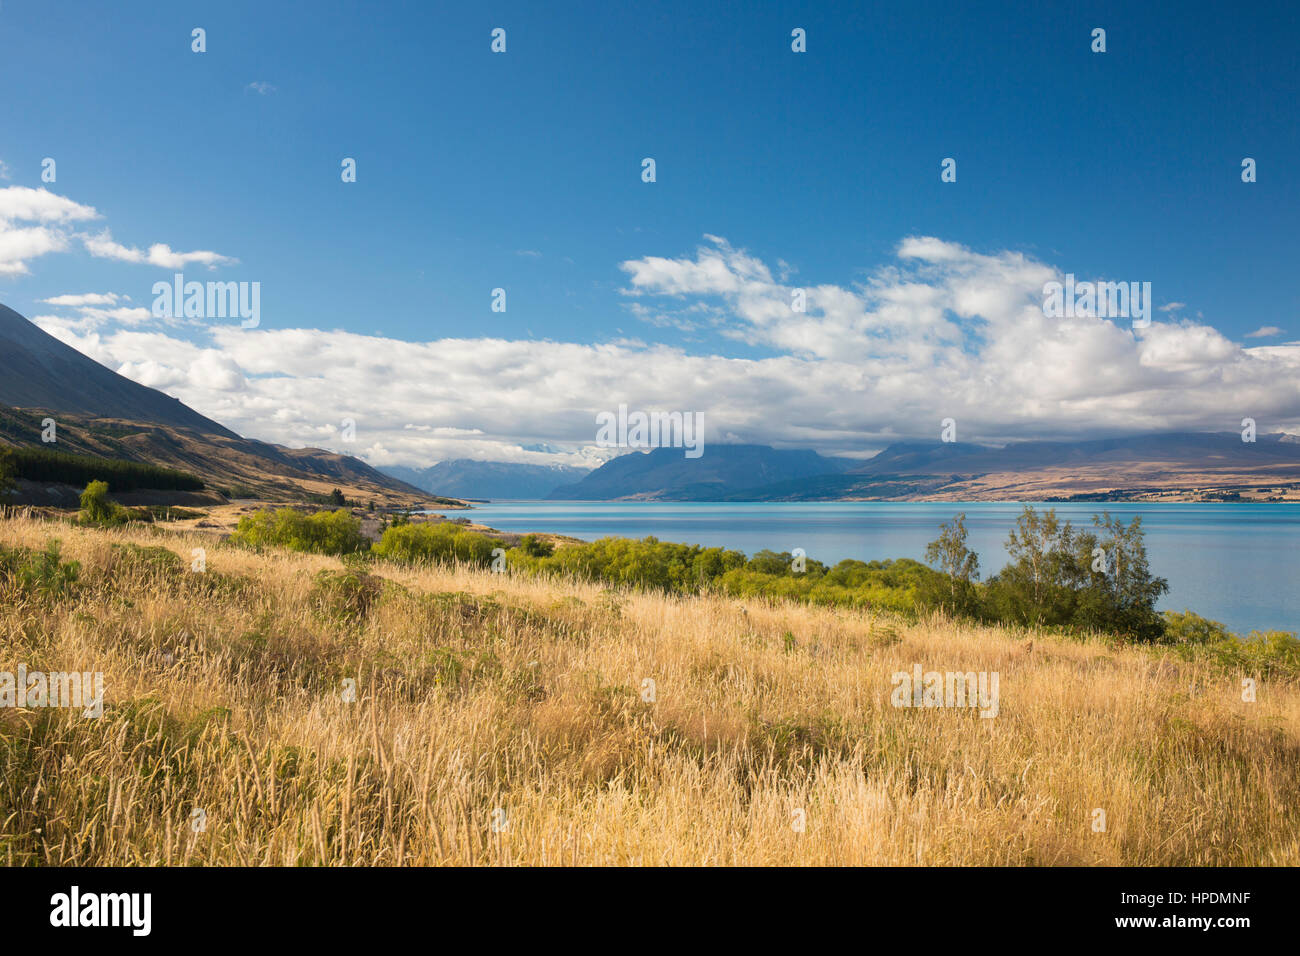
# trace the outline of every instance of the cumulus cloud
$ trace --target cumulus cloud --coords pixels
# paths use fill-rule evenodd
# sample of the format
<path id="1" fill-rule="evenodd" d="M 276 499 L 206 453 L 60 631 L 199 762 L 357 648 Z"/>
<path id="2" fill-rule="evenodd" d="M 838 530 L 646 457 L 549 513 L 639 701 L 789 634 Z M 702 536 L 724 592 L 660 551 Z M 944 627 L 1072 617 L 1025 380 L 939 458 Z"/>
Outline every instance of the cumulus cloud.
<path id="1" fill-rule="evenodd" d="M 60 308 L 72 310 L 76 315 L 42 315 L 33 317 L 33 321 L 47 329 L 56 327 L 60 329 L 85 333 L 110 325 L 134 327 L 156 320 L 148 308 L 124 304 L 130 301 L 129 296 L 112 293 L 80 293 L 54 296 L 40 301 Z"/>
<path id="2" fill-rule="evenodd" d="M 179 270 L 190 263 L 204 265 L 211 269 L 238 261 L 212 251 L 177 252 L 165 243 L 155 243 L 145 250 L 116 242 L 107 228 L 93 234 L 77 232 L 75 224 L 102 218 L 97 210 L 41 188 L 11 186 L 0 189 L 0 275 L 21 275 L 29 273 L 28 262 L 43 255 L 67 251 L 77 239 L 92 256 Z"/>
<path id="3" fill-rule="evenodd" d="M 198 344 L 142 328 L 80 331 L 62 326 L 56 334 L 106 365 L 167 392 L 240 432 L 290 445 L 318 445 L 363 456 L 377 464 L 427 464 L 446 457 L 590 464 L 594 459 L 595 415 L 626 403 L 631 409 L 703 412 L 707 442 L 754 441 L 861 457 L 901 438 L 938 438 L 942 418 L 955 417 L 963 440 L 1059 439 L 1173 429 L 1232 430 L 1248 415 L 1266 430 L 1300 431 L 1300 344 L 1243 348 L 1213 328 L 1189 319 L 1154 321 L 1146 328 L 1095 316 L 1048 317 L 1042 308 L 1044 283 L 1063 279 L 1063 271 L 1015 252 L 983 254 L 935 237 L 912 237 L 898 244 L 896 257 L 856 284 L 807 286 L 807 311 L 793 311 L 789 268 L 769 265 L 720 237 L 707 237 L 700 249 L 684 257 L 649 256 L 622 263 L 628 305 L 644 314 L 692 317 L 731 338 L 769 349 L 757 359 L 632 340 L 600 344 L 482 338 L 408 342 L 344 331 L 241 329 L 236 324 L 197 330 Z M 354 443 L 341 440 L 346 418 L 357 423 Z"/>
<path id="4" fill-rule="evenodd" d="M 116 293 L 86 293 L 84 294 L 66 294 L 44 299 L 44 303 L 57 306 L 71 307 L 115 305 L 119 297 Z"/>
<path id="5" fill-rule="evenodd" d="M 85 248 L 92 256 L 139 264 L 147 264 L 166 269 L 181 269 L 193 262 L 214 269 L 219 265 L 233 264 L 238 260 L 210 251 L 175 252 L 165 243 L 155 243 L 146 250 L 124 245 L 114 241 L 109 231 L 105 230 L 96 235 L 87 235 L 82 237 Z"/>
<path id="6" fill-rule="evenodd" d="M 29 273 L 27 262 L 46 254 L 65 251 L 72 237 L 72 223 L 99 218 L 96 210 L 45 190 L 11 185 L 0 190 L 0 275 L 20 275 Z"/>

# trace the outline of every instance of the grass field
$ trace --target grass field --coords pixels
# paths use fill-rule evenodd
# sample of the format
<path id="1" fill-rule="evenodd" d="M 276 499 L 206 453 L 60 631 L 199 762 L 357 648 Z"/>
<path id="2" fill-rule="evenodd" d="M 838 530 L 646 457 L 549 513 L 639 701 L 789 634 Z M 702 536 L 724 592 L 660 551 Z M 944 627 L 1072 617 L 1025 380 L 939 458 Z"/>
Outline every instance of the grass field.
<path id="1" fill-rule="evenodd" d="M 1255 702 L 1242 700 L 1242 675 L 1152 649 L 927 620 L 916 623 L 866 612 L 700 596 L 679 598 L 456 568 L 345 564 L 333 558 L 274 551 L 255 553 L 194 536 L 134 527 L 109 532 L 29 519 L 0 521 L 0 545 L 43 549 L 52 536 L 81 568 L 71 588 L 10 577 L 0 584 L 0 671 L 103 671 L 106 699 L 99 719 L 71 709 L 0 707 L 0 862 L 10 865 L 847 864 L 970 864 L 1300 865 L 1300 687 L 1288 680 L 1260 679 Z M 923 670 L 998 672 L 1001 701 L 993 719 L 967 709 L 892 707 L 893 672 Z M 192 548 L 206 549 L 206 569 L 191 571 Z"/>

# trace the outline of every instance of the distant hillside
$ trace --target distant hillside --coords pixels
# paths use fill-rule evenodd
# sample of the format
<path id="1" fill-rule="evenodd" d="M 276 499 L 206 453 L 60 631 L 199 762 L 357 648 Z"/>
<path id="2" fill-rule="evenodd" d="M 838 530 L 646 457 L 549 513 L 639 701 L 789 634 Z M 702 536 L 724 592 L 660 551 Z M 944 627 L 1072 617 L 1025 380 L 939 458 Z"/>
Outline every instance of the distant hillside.
<path id="1" fill-rule="evenodd" d="M 411 485 L 431 493 L 459 498 L 496 499 L 543 499 L 557 487 L 579 481 L 589 473 L 585 468 L 457 459 L 441 462 L 428 468 L 420 469 L 398 466 L 388 466 L 380 470 Z"/>
<path id="2" fill-rule="evenodd" d="M 291 449 L 242 437 L 162 393 L 129 380 L 58 341 L 7 307 L 0 306 L 0 445 L 40 447 L 62 452 L 160 465 L 197 475 L 211 489 L 231 490 L 273 500 L 298 500 L 305 496 L 327 494 L 337 485 L 347 494 L 394 503 L 410 503 L 427 497 L 421 490 L 382 473 L 358 459 L 318 449 Z M 51 417 L 57 421 L 57 441 L 47 446 L 42 440 L 42 418 Z"/>
<path id="3" fill-rule="evenodd" d="M 1255 442 L 1243 442 L 1238 432 L 1221 433 L 1169 433 L 1069 442 L 1030 441 L 996 448 L 971 444 L 933 442 L 896 444 L 858 466 L 825 491 L 834 497 L 859 498 L 922 497 L 939 500 L 1014 500 L 1082 497 L 1103 500 L 1145 500 L 1229 497 L 1300 498 L 1300 444 L 1284 434 L 1258 435 Z"/>
<path id="4" fill-rule="evenodd" d="M 604 500 L 627 499 L 664 500 L 716 500 L 743 496 L 752 488 L 756 500 L 766 497 L 765 487 L 835 473 L 856 462 L 826 458 L 811 450 L 780 450 L 760 445 L 709 445 L 700 458 L 687 459 L 680 448 L 658 448 L 645 453 L 635 452 L 614 458 L 576 483 L 558 488 L 548 496 L 553 500 Z"/>
<path id="5" fill-rule="evenodd" d="M 1256 442 L 1243 442 L 1239 433 L 1172 433 L 1068 442 L 1028 441 L 997 447 L 974 444 L 931 442 L 894 444 L 852 470 L 852 474 L 953 473 L 983 473 L 1074 466 L 1125 465 L 1163 461 L 1203 467 L 1253 467 L 1300 462 L 1300 446 L 1278 434 L 1258 436 Z"/>

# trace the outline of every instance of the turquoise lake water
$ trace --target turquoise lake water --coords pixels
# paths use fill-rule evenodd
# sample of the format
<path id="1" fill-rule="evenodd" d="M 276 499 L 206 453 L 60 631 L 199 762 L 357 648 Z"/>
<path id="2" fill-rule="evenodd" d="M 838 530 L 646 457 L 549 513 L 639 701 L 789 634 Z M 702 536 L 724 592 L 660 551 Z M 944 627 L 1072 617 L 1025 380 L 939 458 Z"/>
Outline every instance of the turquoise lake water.
<path id="1" fill-rule="evenodd" d="M 780 552 L 802 547 L 807 555 L 830 565 L 846 558 L 865 560 L 907 557 L 922 560 L 925 544 L 936 537 L 940 523 L 963 511 L 967 514 L 968 545 L 979 554 L 982 578 L 998 571 L 1006 561 L 1005 539 L 1023 505 L 1019 503 L 844 502 L 770 503 L 495 502 L 475 506 L 473 520 L 509 532 L 545 531 L 590 540 L 609 535 L 639 538 L 652 534 L 662 540 L 732 548 L 751 554 L 764 548 Z M 1255 629 L 1300 630 L 1300 504 L 1052 504 L 1059 516 L 1090 527 L 1092 515 L 1106 509 L 1126 521 L 1141 514 L 1152 571 L 1168 579 L 1171 589 L 1160 604 L 1161 609 L 1192 610 L 1242 633 Z"/>

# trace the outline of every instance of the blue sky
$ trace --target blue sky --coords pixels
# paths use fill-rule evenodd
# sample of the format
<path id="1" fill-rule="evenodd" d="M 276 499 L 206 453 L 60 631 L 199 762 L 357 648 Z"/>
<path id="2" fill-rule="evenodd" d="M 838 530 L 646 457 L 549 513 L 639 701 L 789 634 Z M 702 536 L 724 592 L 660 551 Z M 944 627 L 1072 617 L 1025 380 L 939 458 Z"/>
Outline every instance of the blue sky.
<path id="1" fill-rule="evenodd" d="M 772 360 L 838 355 L 765 331 L 742 290 L 668 280 L 625 265 L 657 258 L 699 264 L 699 249 L 724 249 L 722 269 L 763 262 L 776 285 L 854 290 L 894 276 L 907 237 L 934 237 L 988 263 L 1015 256 L 1081 277 L 1149 281 L 1163 320 L 1196 323 L 1243 347 L 1274 346 L 1300 338 L 1298 132 L 1300 7 L 1277 2 L 1234 11 L 1214 4 L 937 3 L 699 4 L 312 4 L 309 12 L 264 2 L 99 4 L 4 0 L 0 8 L 0 159 L 6 187 L 44 188 L 98 215 L 64 227 L 64 248 L 24 257 L 0 276 L 0 300 L 106 362 L 255 434 L 290 444 L 328 443 L 332 419 L 312 420 L 310 389 L 257 396 L 264 402 L 302 402 L 266 425 L 266 407 L 236 393 L 263 377 L 303 376 L 297 368 L 254 368 L 207 329 L 172 329 L 149 345 L 110 322 L 69 328 L 47 298 L 95 292 L 147 307 L 153 282 L 177 270 L 90 253 L 72 234 L 103 232 L 125 247 L 214 252 L 230 261 L 187 264 L 187 278 L 260 281 L 262 352 L 278 330 L 321 330 L 416 343 L 471 339 L 638 347 L 651 371 L 672 361 L 687 378 L 694 358 Z M 505 404 L 494 424 L 414 393 L 409 403 L 373 414 L 376 432 L 430 424 L 417 410 L 437 408 L 432 427 L 480 431 L 500 453 L 464 446 L 473 457 L 515 457 L 512 443 L 548 438 L 575 452 L 589 411 L 567 400 L 549 433 L 541 422 L 511 433 Z M 928 433 L 929 413 L 904 402 L 895 421 L 765 427 L 719 408 L 720 439 L 759 439 L 855 454 L 896 435 Z M 1130 392 L 1126 413 L 1066 414 L 1044 425 L 1041 399 L 1016 416 L 967 413 L 987 439 L 1212 424 L 1179 392 L 1188 414 L 1162 421 L 1131 414 L 1150 382 Z M 238 388 L 185 368 L 177 342 L 222 352 L 204 361 L 236 363 Z M 359 450 L 375 459 L 453 454 L 452 444 L 397 446 L 391 439 Z M 1282 386 L 1259 404 L 1281 429 L 1300 419 L 1293 388 Z M 592 406 L 670 401 L 680 388 L 655 389 L 648 387 Z M 1218 346 L 1199 352 L 1202 376 L 1243 359 Z M 975 368 L 994 367 L 979 334 L 959 346 Z M 808 395 L 799 416 L 818 418 L 818 402 L 844 398 Z M 957 183 L 939 182 L 942 158 L 957 159 Z M 357 159 L 357 183 L 340 182 L 341 158 Z M 507 52 L 489 51 L 492 28 L 507 29 Z M 190 30 L 206 29 L 207 53 L 191 53 Z M 507 288 L 507 312 L 489 311 L 494 287 Z M 1106 28 L 1107 53 L 1090 51 L 1092 28 Z M 807 30 L 807 53 L 790 51 L 792 28 Z M 41 183 L 42 158 L 56 158 L 57 182 Z M 1256 159 L 1258 182 L 1241 183 L 1240 162 Z M 641 159 L 655 157 L 657 182 L 641 182 Z M 1294 356 L 1271 352 L 1270 376 Z M 953 363 L 928 351 L 917 365 Z M 509 370 L 495 369 L 497 388 L 509 388 Z M 1151 351 L 1129 357 L 1149 368 Z"/>

